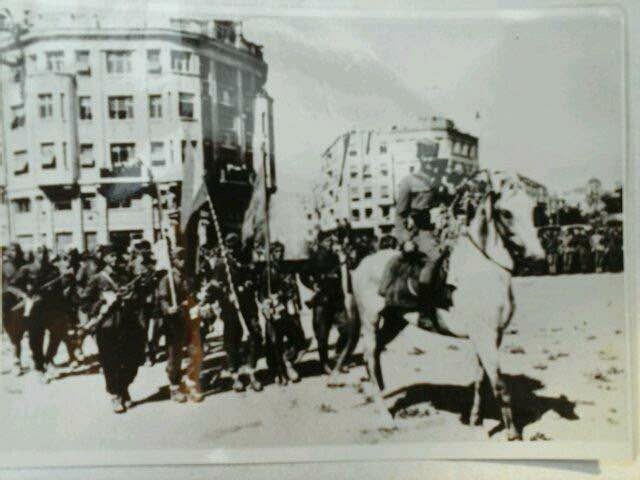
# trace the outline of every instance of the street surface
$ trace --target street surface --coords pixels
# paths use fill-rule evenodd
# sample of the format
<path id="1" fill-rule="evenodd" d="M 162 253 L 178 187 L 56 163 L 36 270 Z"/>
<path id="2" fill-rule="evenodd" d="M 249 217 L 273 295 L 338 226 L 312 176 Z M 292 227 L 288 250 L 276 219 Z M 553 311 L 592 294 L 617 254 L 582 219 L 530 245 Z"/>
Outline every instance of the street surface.
<path id="1" fill-rule="evenodd" d="M 408 327 L 383 353 L 382 362 L 389 395 L 386 403 L 396 411 L 395 428 L 379 428 L 372 404 L 367 402 L 360 385 L 365 372 L 358 347 L 355 366 L 343 377 L 344 387 L 327 388 L 325 376 L 319 376 L 316 349 L 309 350 L 301 364 L 302 382 L 283 387 L 271 383 L 261 392 L 233 392 L 224 377 L 200 404 L 177 404 L 169 401 L 165 363 L 142 367 L 130 391 L 136 406 L 123 415 L 113 414 L 97 364 L 88 363 L 71 372 L 62 367 L 59 378 L 44 386 L 31 371 L 17 378 L 7 372 L 10 358 L 6 342 L 3 346 L 3 374 L 0 378 L 0 452 L 20 450 L 127 449 L 241 447 L 396 442 L 431 440 L 503 440 L 503 431 L 497 431 L 498 412 L 490 395 L 485 396 L 487 418 L 482 426 L 467 426 L 465 417 L 470 407 L 475 360 L 468 342 L 442 337 Z M 515 417 L 525 440 L 562 440 L 623 441 L 626 432 L 627 368 L 622 274 L 515 278 L 516 315 L 503 340 L 502 367 L 512 391 Z M 204 363 L 210 374 L 223 359 L 218 341 L 213 341 L 213 350 Z M 85 342 L 86 354 L 96 354 L 91 338 Z M 307 336 L 313 335 L 308 314 L 303 321 Z M 67 354 L 62 347 L 57 360 L 64 363 Z M 25 360 L 30 355 L 25 341 Z"/>

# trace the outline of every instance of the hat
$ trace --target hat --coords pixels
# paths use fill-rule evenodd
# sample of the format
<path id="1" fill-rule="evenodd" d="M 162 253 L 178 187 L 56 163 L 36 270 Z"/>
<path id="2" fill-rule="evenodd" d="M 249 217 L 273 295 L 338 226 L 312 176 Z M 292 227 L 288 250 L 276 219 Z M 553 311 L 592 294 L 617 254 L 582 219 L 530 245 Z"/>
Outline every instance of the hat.
<path id="1" fill-rule="evenodd" d="M 226 235 L 224 240 L 225 246 L 232 246 L 237 245 L 240 241 L 240 239 L 237 233 L 232 232 Z"/>
<path id="2" fill-rule="evenodd" d="M 141 240 L 135 244 L 134 248 L 139 251 L 144 251 L 151 250 L 151 245 L 149 241 L 147 240 Z"/>

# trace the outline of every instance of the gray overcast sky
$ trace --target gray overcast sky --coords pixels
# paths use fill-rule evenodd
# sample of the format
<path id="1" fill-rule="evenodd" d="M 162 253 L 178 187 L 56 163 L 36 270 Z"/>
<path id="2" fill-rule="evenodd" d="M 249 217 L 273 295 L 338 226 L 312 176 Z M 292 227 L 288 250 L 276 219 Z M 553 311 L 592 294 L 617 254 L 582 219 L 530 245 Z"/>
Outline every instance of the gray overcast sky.
<path id="1" fill-rule="evenodd" d="M 512 169 L 545 183 L 554 191 L 582 185 L 593 175 L 602 179 L 606 188 L 623 177 L 623 129 L 621 23 L 615 15 L 563 15 L 490 18 L 396 20 L 352 18 L 257 18 L 244 20 L 245 37 L 263 45 L 269 67 L 268 90 L 274 98 L 276 147 L 282 190 L 305 190 L 317 173 L 318 156 L 339 135 L 351 128 L 415 124 L 420 118 L 438 114 L 452 118 L 460 129 L 479 136 L 481 166 Z"/>
<path id="2" fill-rule="evenodd" d="M 547 184 L 554 191 L 582 185 L 593 175 L 602 179 L 606 188 L 623 177 L 623 103 L 621 22 L 617 10 L 578 11 L 569 15 L 560 11 L 489 14 L 473 17 L 435 17 L 418 19 L 343 17 L 288 17 L 266 16 L 247 16 L 239 5 L 253 3 L 247 0 L 235 0 L 232 12 L 218 13 L 210 0 L 191 0 L 188 5 L 167 0 L 153 1 L 110 0 L 108 7 L 99 0 L 7 0 L 17 11 L 29 7 L 35 10 L 79 10 L 102 8 L 104 13 L 115 13 L 124 8 L 133 11 L 125 15 L 155 14 L 207 18 L 233 18 L 229 13 L 243 16 L 245 37 L 264 46 L 265 58 L 269 65 L 268 91 L 274 98 L 276 146 L 281 190 L 306 191 L 318 173 L 319 156 L 337 136 L 352 128 L 416 124 L 422 116 L 444 115 L 454 120 L 460 129 L 479 136 L 481 166 L 513 169 Z"/>

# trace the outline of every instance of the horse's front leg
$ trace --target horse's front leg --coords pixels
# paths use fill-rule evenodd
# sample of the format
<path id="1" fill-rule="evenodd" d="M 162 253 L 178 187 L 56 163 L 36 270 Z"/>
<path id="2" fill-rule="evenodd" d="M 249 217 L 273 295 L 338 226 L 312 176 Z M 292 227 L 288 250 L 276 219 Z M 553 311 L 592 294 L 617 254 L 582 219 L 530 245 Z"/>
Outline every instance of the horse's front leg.
<path id="1" fill-rule="evenodd" d="M 330 314 L 324 305 L 315 305 L 313 312 L 313 327 L 316 338 L 321 370 L 328 374 L 331 374 L 331 369 L 329 365 L 328 352 L 328 339 L 331 326 L 331 321 Z"/>
<path id="2" fill-rule="evenodd" d="M 388 415 L 388 419 L 393 418 L 385 404 L 383 396 L 384 386 L 384 382 L 380 365 L 380 349 L 377 343 L 377 333 L 379 320 L 373 324 L 368 324 L 363 330 L 363 354 L 367 371 L 369 388 L 365 387 L 365 393 L 368 399 L 372 399 L 374 403 L 376 413 Z"/>
<path id="3" fill-rule="evenodd" d="M 511 397 L 509 393 L 499 367 L 499 345 L 497 331 L 494 335 L 471 337 L 480 359 L 491 384 L 495 398 L 500 408 L 503 422 L 507 435 L 507 440 L 522 440 L 521 434 L 517 430 L 513 421 L 513 416 L 511 402 Z"/>

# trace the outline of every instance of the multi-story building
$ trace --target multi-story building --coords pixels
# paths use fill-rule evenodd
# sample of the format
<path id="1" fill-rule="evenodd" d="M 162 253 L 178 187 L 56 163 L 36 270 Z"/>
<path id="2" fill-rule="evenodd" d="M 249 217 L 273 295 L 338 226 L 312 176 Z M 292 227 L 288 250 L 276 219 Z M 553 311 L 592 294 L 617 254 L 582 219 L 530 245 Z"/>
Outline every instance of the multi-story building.
<path id="1" fill-rule="evenodd" d="M 315 217 L 322 231 L 330 230 L 336 227 L 337 220 L 346 218 L 354 229 L 370 230 L 378 234 L 390 232 L 393 227 L 395 197 L 399 183 L 405 176 L 419 168 L 419 158 L 424 157 L 430 158 L 439 181 L 461 181 L 465 174 L 469 174 L 478 168 L 478 139 L 471 135 L 458 131 L 451 120 L 434 117 L 427 124 L 409 128 L 393 127 L 389 130 L 367 131 L 350 131 L 337 138 L 322 155 L 322 178 L 315 192 L 314 207 L 309 209 L 309 221 Z"/>
<path id="2" fill-rule="evenodd" d="M 170 224 L 169 210 L 177 210 L 184 157 L 192 153 L 209 181 L 217 209 L 226 228 L 238 228 L 250 196 L 256 144 L 256 163 L 266 159 L 271 188 L 275 188 L 271 99 L 263 91 L 268 69 L 259 46 L 244 39 L 239 22 L 159 18 L 59 17 L 30 17 L 19 37 L 1 44 L 2 122 L 10 239 L 29 249 L 40 243 L 58 250 L 72 246 L 82 249 L 108 242 L 126 244 L 133 238 L 157 239 L 160 226 Z"/>

